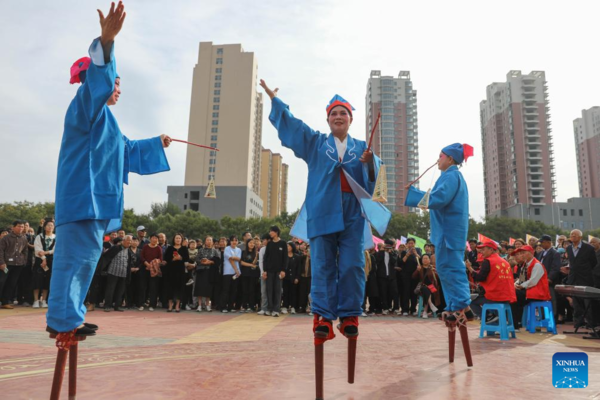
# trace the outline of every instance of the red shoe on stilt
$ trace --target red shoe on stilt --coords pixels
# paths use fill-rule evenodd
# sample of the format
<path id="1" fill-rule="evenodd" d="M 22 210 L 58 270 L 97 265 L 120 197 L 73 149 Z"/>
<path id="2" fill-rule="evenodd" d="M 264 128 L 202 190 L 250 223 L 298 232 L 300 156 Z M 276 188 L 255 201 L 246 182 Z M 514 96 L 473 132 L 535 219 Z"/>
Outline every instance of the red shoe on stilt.
<path id="1" fill-rule="evenodd" d="M 316 392 L 316 400 L 324 400 L 324 394 L 323 383 L 324 377 L 324 342 L 335 338 L 335 335 L 333 331 L 332 322 L 323 318 L 316 314 L 314 314 L 313 327 L 315 350 L 315 370 Z"/>
<path id="2" fill-rule="evenodd" d="M 358 317 L 345 317 L 340 319 L 341 323 L 337 325 L 338 330 L 348 339 L 348 383 L 353 384 L 355 375 L 356 353 L 358 333 L 358 326 L 359 324 Z"/>

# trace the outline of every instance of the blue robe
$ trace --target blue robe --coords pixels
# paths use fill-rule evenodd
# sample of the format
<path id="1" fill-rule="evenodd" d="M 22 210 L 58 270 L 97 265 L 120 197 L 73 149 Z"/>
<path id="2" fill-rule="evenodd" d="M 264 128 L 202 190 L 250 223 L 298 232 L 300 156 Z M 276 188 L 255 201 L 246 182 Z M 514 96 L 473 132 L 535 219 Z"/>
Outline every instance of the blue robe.
<path id="1" fill-rule="evenodd" d="M 364 271 L 364 248 L 372 247 L 371 225 L 383 236 L 392 215 L 387 208 L 371 199 L 375 184 L 368 179 L 368 166 L 358 161 L 367 147 L 366 142 L 347 136 L 347 150 L 340 162 L 333 135 L 326 135 L 313 130 L 300 120 L 294 117 L 287 106 L 278 98 L 273 98 L 269 119 L 278 131 L 279 138 L 284 146 L 291 149 L 297 157 L 302 159 L 308 164 L 308 181 L 305 202 L 291 232 L 292 235 L 309 241 L 311 246 L 312 279 L 311 292 L 313 312 L 333 321 L 338 317 L 359 316 L 362 312 L 361 307 L 364 297 L 365 276 Z M 340 171 L 345 174 L 353 193 L 342 193 Z M 379 170 L 380 161 L 378 157 L 374 157 L 375 177 Z"/>
<path id="2" fill-rule="evenodd" d="M 101 254 L 103 234 L 120 228 L 123 214 L 123 183 L 128 183 L 128 173 L 133 172 L 144 175 L 170 170 L 160 137 L 142 140 L 130 140 L 123 136 L 115 118 L 106 104 L 113 92 L 117 75 L 113 47 L 111 51 L 110 62 L 105 64 L 101 40 L 95 39 L 89 50 L 92 63 L 87 71 L 85 81 L 78 90 L 67 111 L 58 165 L 55 205 L 57 233 L 57 239 L 65 242 L 64 247 L 57 243 L 55 251 L 47 320 L 49 326 L 61 332 L 72 330 L 83 323 L 85 312 L 83 304 L 97 263 Z"/>
<path id="3" fill-rule="evenodd" d="M 468 233 L 469 215 L 468 189 L 465 181 L 457 166 L 453 165 L 443 172 L 435 184 L 430 194 L 428 207 L 430 214 L 431 241 L 436 247 L 436 269 L 440 277 L 448 311 L 457 311 L 466 308 L 470 303 L 470 293 L 464 258 L 464 252 Z M 405 206 L 416 207 L 426 193 L 411 186 L 411 192 L 419 195 L 411 196 L 406 196 Z"/>

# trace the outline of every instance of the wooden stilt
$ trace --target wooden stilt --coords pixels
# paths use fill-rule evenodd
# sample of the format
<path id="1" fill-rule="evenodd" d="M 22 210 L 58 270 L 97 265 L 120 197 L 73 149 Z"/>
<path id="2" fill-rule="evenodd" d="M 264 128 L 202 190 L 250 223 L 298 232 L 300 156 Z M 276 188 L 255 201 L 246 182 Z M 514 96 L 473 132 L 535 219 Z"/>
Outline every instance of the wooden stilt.
<path id="1" fill-rule="evenodd" d="M 451 328 L 449 325 L 448 329 L 449 345 L 449 362 L 452 363 L 454 362 L 455 344 L 455 340 L 456 332 L 455 328 Z"/>
<path id="2" fill-rule="evenodd" d="M 357 338 L 349 338 L 348 341 L 348 383 L 352 384 L 354 383 L 355 371 L 356 358 L 357 344 Z"/>
<path id="3" fill-rule="evenodd" d="M 86 336 L 59 337 L 60 334 L 51 333 L 49 338 L 57 339 L 57 344 L 58 350 L 54 373 L 52 386 L 50 400 L 59 400 L 67 361 L 67 356 L 69 356 L 69 400 L 76 400 L 77 375 L 78 342 L 86 339 Z"/>
<path id="4" fill-rule="evenodd" d="M 316 400 L 323 400 L 324 398 L 323 380 L 324 380 L 324 344 L 320 344 L 315 346 L 315 370 L 316 392 Z"/>
<path id="5" fill-rule="evenodd" d="M 77 367 L 78 347 L 78 343 L 76 342 L 70 346 L 69 363 L 69 400 L 76 400 L 77 383 Z"/>
<path id="6" fill-rule="evenodd" d="M 471 354 L 469 341 L 468 337 L 468 333 L 466 325 L 461 324 L 459 327 L 461 338 L 462 343 L 467 363 L 468 367 L 472 367 L 473 363 Z"/>
<path id="7" fill-rule="evenodd" d="M 59 400 L 66 364 L 67 358 L 68 350 L 58 349 L 53 379 L 50 400 Z"/>

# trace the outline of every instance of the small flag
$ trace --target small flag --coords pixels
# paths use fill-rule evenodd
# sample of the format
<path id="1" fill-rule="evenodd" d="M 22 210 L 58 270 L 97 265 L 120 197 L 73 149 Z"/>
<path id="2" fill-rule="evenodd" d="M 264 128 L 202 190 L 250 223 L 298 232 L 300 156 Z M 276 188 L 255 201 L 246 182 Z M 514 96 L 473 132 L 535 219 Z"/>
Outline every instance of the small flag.
<path id="1" fill-rule="evenodd" d="M 515 241 L 517 240 L 511 237 L 509 239 L 509 245 L 512 245 L 510 246 L 514 245 Z"/>

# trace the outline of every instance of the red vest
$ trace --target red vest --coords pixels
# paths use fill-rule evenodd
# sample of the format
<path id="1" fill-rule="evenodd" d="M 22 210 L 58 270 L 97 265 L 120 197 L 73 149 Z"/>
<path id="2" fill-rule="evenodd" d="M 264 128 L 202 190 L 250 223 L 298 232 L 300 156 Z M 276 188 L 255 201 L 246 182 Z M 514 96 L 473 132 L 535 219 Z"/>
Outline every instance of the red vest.
<path id="1" fill-rule="evenodd" d="M 534 258 L 527 267 L 527 279 L 529 280 L 531 276 L 532 271 L 535 265 L 538 264 L 543 268 L 543 275 L 535 286 L 526 289 L 526 298 L 536 300 L 547 301 L 551 299 L 551 296 L 549 290 L 549 285 L 547 277 L 547 272 L 542 264 L 538 260 Z"/>
<path id="2" fill-rule="evenodd" d="M 480 282 L 480 285 L 484 287 L 485 291 L 485 298 L 492 301 L 516 303 L 516 294 L 514 286 L 514 280 L 511 268 L 508 262 L 500 257 L 496 252 L 486 259 L 490 264 L 490 271 L 485 282 Z"/>

